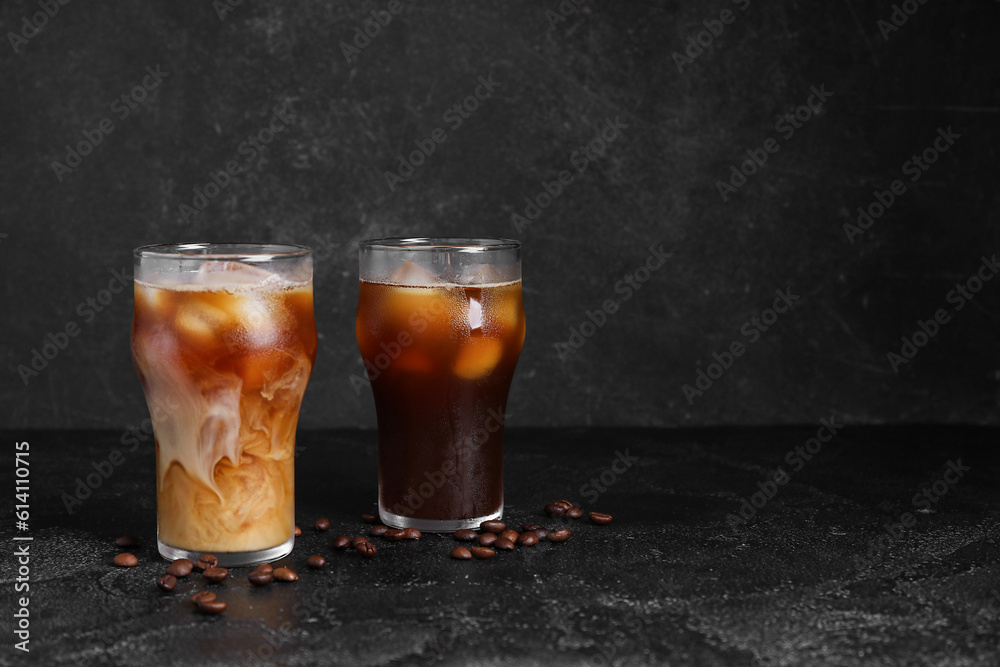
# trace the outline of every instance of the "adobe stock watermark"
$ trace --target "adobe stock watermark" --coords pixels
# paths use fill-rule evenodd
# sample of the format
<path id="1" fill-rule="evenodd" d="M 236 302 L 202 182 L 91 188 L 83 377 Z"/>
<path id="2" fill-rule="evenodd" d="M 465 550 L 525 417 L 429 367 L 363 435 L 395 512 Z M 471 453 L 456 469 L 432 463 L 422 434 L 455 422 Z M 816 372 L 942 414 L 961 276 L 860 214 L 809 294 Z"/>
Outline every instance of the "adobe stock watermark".
<path id="1" fill-rule="evenodd" d="M 887 550 L 909 530 L 915 526 L 917 517 L 911 511 L 905 511 L 895 521 L 884 524 L 884 532 L 870 544 L 864 554 L 854 554 L 853 561 L 857 569 L 868 569 L 881 562 Z M 972 468 L 962 464 L 961 458 L 947 462 L 941 476 L 931 484 L 923 486 L 911 499 L 911 506 L 916 510 L 928 511 L 933 509 Z"/>
<path id="2" fill-rule="evenodd" d="M 243 4 L 243 0 L 213 0 L 212 5 L 216 12 L 220 22 L 225 21 L 226 17 L 231 13 L 239 6 Z"/>
<path id="3" fill-rule="evenodd" d="M 665 264 L 667 258 L 672 257 L 673 253 L 664 253 L 662 244 L 648 247 L 649 253 L 642 265 L 625 275 L 614 284 L 614 292 L 622 297 L 605 299 L 595 311 L 585 310 L 586 319 L 569 329 L 569 338 L 564 342 L 560 341 L 553 344 L 560 361 L 564 363 L 570 356 L 576 352 L 607 323 L 610 316 L 618 312 L 621 305 L 631 299 L 651 277 L 657 271 Z"/>
<path id="4" fill-rule="evenodd" d="M 48 23 L 52 19 L 57 15 L 61 7 L 68 4 L 71 0 L 39 0 L 36 5 L 42 10 L 22 17 L 19 33 L 8 31 L 7 38 L 15 54 L 20 55 L 22 47 L 27 45 L 30 40 L 39 34 Z"/>
<path id="5" fill-rule="evenodd" d="M 355 27 L 352 45 L 341 41 L 339 45 L 347 62 L 352 63 L 362 51 L 370 45 L 372 40 L 381 34 L 382 29 L 388 26 L 396 15 L 400 14 L 404 7 L 402 0 L 390 0 L 385 9 L 371 10 L 370 15 L 361 25 Z"/>
<path id="6" fill-rule="evenodd" d="M 845 425 L 836 422 L 835 416 L 820 419 L 820 426 L 817 430 L 815 437 L 809 438 L 803 443 L 788 451 L 782 460 L 792 469 L 792 473 L 787 472 L 780 465 L 769 480 L 757 483 L 758 490 L 748 497 L 742 498 L 737 513 L 731 513 L 726 516 L 726 522 L 729 528 L 746 525 L 753 520 L 762 509 L 777 495 L 781 488 L 790 482 L 794 474 L 799 472 L 820 453 L 824 445 L 830 442 Z"/>
<path id="7" fill-rule="evenodd" d="M 723 202 L 728 202 L 729 198 L 765 165 L 771 155 L 780 151 L 782 145 L 773 137 L 768 137 L 759 148 L 750 148 L 745 151 L 747 158 L 737 165 L 731 164 L 728 181 L 717 180 L 715 184 Z M 780 117 L 774 125 L 774 129 L 785 141 L 790 140 L 798 129 L 821 112 L 822 108 L 834 93 L 825 89 L 825 84 L 821 84 L 818 90 L 815 85 L 810 87 L 810 94 L 805 103 Z"/>
<path id="8" fill-rule="evenodd" d="M 776 297 L 770 308 L 766 308 L 742 324 L 739 328 L 740 334 L 747 339 L 746 343 L 739 339 L 732 341 L 729 346 L 720 353 L 715 351 L 712 355 L 713 361 L 709 362 L 705 369 L 697 368 L 694 385 L 685 384 L 680 388 L 689 405 L 693 405 L 696 397 L 700 397 L 706 392 L 735 364 L 735 360 L 742 356 L 751 344 L 756 343 L 778 320 L 780 315 L 789 312 L 801 297 L 790 292 L 790 287 L 783 290 L 775 290 Z"/>
<path id="9" fill-rule="evenodd" d="M 32 348 L 30 361 L 18 364 L 15 370 L 24 385 L 28 386 L 32 379 L 39 376 L 60 353 L 67 348 L 71 340 L 79 335 L 83 330 L 77 320 L 71 319 L 66 322 L 61 329 L 46 333 L 39 348 Z M 105 287 L 97 291 L 93 296 L 89 296 L 77 305 L 74 312 L 79 316 L 85 325 L 91 324 L 111 303 L 113 299 L 131 286 L 133 277 L 131 271 L 125 266 L 120 270 L 110 269 L 111 278 Z"/>
<path id="10" fill-rule="evenodd" d="M 673 51 L 672 56 L 679 73 L 683 73 L 685 67 L 690 65 L 714 43 L 715 39 L 723 34 L 726 25 L 732 25 L 739 15 L 727 8 L 720 11 L 718 19 L 710 18 L 705 20 L 701 23 L 706 29 L 687 37 L 684 53 Z M 744 12 L 750 7 L 750 0 L 732 0 L 740 12 Z"/>
<path id="11" fill-rule="evenodd" d="M 888 20 L 883 19 L 879 19 L 876 24 L 879 29 L 884 41 L 888 42 L 891 34 L 899 30 L 928 0 L 904 0 L 901 4 L 892 4 L 892 10 Z"/>
<path id="12" fill-rule="evenodd" d="M 250 135 L 238 145 L 235 156 L 225 164 L 223 169 L 209 172 L 209 179 L 204 185 L 193 188 L 193 197 L 190 204 L 182 202 L 178 207 L 179 224 L 188 224 L 201 212 L 231 183 L 233 178 L 244 171 L 275 138 L 278 134 L 287 130 L 297 116 L 286 107 L 274 107 L 269 123 Z"/>
<path id="13" fill-rule="evenodd" d="M 533 221 L 537 220 L 543 210 L 549 207 L 555 199 L 561 196 L 566 188 L 574 182 L 574 175 L 568 170 L 563 170 L 551 182 L 541 181 L 540 185 L 545 192 L 538 192 L 534 198 L 525 197 L 526 205 L 522 214 L 516 213 L 511 214 L 511 221 L 518 232 L 522 233 Z M 590 165 L 605 155 L 608 147 L 621 136 L 623 129 L 630 127 L 620 120 L 620 116 L 616 116 L 613 122 L 610 118 L 605 119 L 604 125 L 596 137 L 586 144 L 577 147 L 570 155 L 570 162 L 578 174 L 584 173 Z"/>
<path id="14" fill-rule="evenodd" d="M 620 480 L 623 475 L 636 463 L 640 460 L 638 457 L 630 455 L 627 448 L 623 451 L 615 450 L 615 457 L 609 466 L 581 486 L 578 494 L 593 504 L 600 496 Z"/>
<path id="15" fill-rule="evenodd" d="M 83 159 L 91 154 L 116 128 L 115 122 L 111 116 L 107 116 L 98 122 L 96 128 L 80 130 L 83 137 L 75 146 L 65 145 L 66 154 L 63 163 L 57 160 L 50 162 L 50 167 L 59 182 L 63 181 L 64 176 L 71 173 L 82 164 Z M 118 97 L 110 105 L 110 110 L 120 123 L 125 121 L 171 73 L 162 71 L 159 64 L 154 67 L 146 66 L 146 74 L 140 83 Z"/>
<path id="16" fill-rule="evenodd" d="M 849 243 L 853 245 L 856 238 L 863 235 L 907 190 L 907 186 L 902 179 L 895 179 L 886 191 L 873 191 L 874 200 L 865 207 L 858 207 L 856 224 L 844 223 L 843 229 Z M 908 176 L 911 183 L 917 182 L 926 171 L 939 159 L 940 155 L 948 151 L 961 136 L 954 132 L 949 125 L 947 129 L 939 127 L 937 131 L 938 135 L 928 147 L 902 164 L 900 170 L 904 176 Z"/>
<path id="17" fill-rule="evenodd" d="M 901 337 L 901 346 L 898 353 L 890 351 L 887 355 L 887 359 L 894 373 L 898 374 L 900 366 L 910 362 L 931 339 L 939 333 L 941 326 L 951 321 L 951 314 L 945 308 L 938 308 L 931 319 L 917 321 L 917 328 L 909 337 L 905 336 Z M 976 273 L 971 276 L 962 284 L 956 284 L 954 288 L 947 293 L 945 299 L 948 304 L 953 304 L 953 311 L 958 312 L 966 306 L 1000 270 L 995 253 L 991 258 L 981 257 L 981 263 Z"/>
<path id="18" fill-rule="evenodd" d="M 557 11 L 545 10 L 545 16 L 550 26 L 550 31 L 554 31 L 559 23 L 565 22 L 571 16 L 577 12 L 582 6 L 586 5 L 588 0 L 562 0 L 557 7 Z M 584 13 L 589 13 L 589 8 L 584 7 Z"/>
<path id="19" fill-rule="evenodd" d="M 390 192 L 394 192 L 395 188 L 413 176 L 417 168 L 423 165 L 429 157 L 433 155 L 439 145 L 445 143 L 449 137 L 448 132 L 440 126 L 432 130 L 426 138 L 414 140 L 416 149 L 405 156 L 397 154 L 396 158 L 398 162 L 395 172 L 386 170 L 383 175 Z M 491 98 L 501 83 L 493 79 L 493 72 L 486 77 L 480 76 L 476 79 L 478 84 L 471 93 L 452 105 L 443 112 L 441 119 L 454 133 L 480 108 L 481 103 Z"/>

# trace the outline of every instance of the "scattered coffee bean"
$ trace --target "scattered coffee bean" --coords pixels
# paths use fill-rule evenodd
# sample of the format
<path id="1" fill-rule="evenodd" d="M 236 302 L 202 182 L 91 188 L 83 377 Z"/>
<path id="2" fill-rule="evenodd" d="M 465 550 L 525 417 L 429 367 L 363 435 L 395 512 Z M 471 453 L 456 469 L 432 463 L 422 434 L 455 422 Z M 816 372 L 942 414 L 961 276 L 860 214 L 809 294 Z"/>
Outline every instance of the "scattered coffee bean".
<path id="1" fill-rule="evenodd" d="M 383 536 L 390 541 L 397 542 L 403 540 L 403 531 L 398 529 L 389 529 Z"/>
<path id="2" fill-rule="evenodd" d="M 179 578 L 187 577 L 193 571 L 194 564 L 191 560 L 184 558 L 173 561 L 169 566 L 166 571 L 169 574 Z"/>
<path id="3" fill-rule="evenodd" d="M 475 531 L 470 529 L 461 529 L 454 532 L 453 536 L 455 540 L 459 541 L 470 542 L 479 539 Z"/>
<path id="4" fill-rule="evenodd" d="M 115 542 L 118 547 L 128 548 L 135 547 L 139 545 L 139 541 L 137 537 L 130 535 L 125 535 L 117 538 Z"/>
<path id="5" fill-rule="evenodd" d="M 268 563 L 262 563 L 255 568 L 256 571 L 265 572 L 269 573 L 273 572 L 273 566 Z"/>
<path id="6" fill-rule="evenodd" d="M 553 517 L 560 517 L 565 514 L 566 510 L 562 505 L 553 504 L 549 504 L 544 507 L 544 511 L 548 514 Z"/>
<path id="7" fill-rule="evenodd" d="M 374 514 L 362 514 L 361 516 L 363 523 L 374 524 L 378 517 Z"/>
<path id="8" fill-rule="evenodd" d="M 468 548 L 462 547 L 456 547 L 451 550 L 450 555 L 453 559 L 468 560 L 472 558 L 472 554 Z"/>
<path id="9" fill-rule="evenodd" d="M 390 529 L 388 526 L 382 525 L 377 525 L 372 527 L 369 531 L 369 535 L 376 537 L 384 536 Z"/>
<path id="10" fill-rule="evenodd" d="M 197 606 L 200 611 L 207 614 L 213 614 L 211 615 L 219 614 L 225 611 L 227 607 L 227 603 L 217 600 L 213 600 L 211 601 L 205 601 L 199 602 Z"/>
<path id="11" fill-rule="evenodd" d="M 421 531 L 413 527 L 410 527 L 403 530 L 403 539 L 412 540 L 420 539 L 422 535 Z"/>
<path id="12" fill-rule="evenodd" d="M 515 549 L 515 544 L 509 540 L 505 538 L 500 538 L 495 542 L 493 546 L 497 549 L 510 551 Z"/>
<path id="13" fill-rule="evenodd" d="M 133 567 L 138 565 L 138 560 L 132 553 L 123 553 L 117 554 L 113 559 L 114 565 L 122 567 Z"/>
<path id="14" fill-rule="evenodd" d="M 509 529 L 500 533 L 499 537 L 516 543 L 519 536 L 519 532 Z"/>
<path id="15" fill-rule="evenodd" d="M 210 581 L 214 583 L 219 583 L 226 579 L 229 573 L 226 568 L 216 567 L 211 567 L 203 570 L 203 576 Z"/>
<path id="16" fill-rule="evenodd" d="M 298 575 L 292 569 L 281 567 L 273 570 L 272 575 L 274 579 L 285 582 L 293 582 L 298 580 Z"/>
<path id="17" fill-rule="evenodd" d="M 330 526 L 330 521 L 325 518 L 320 518 L 315 521 L 314 525 L 314 529 L 318 531 L 323 532 L 329 530 Z"/>
<path id="18" fill-rule="evenodd" d="M 479 538 L 478 542 L 480 546 L 489 547 L 493 545 L 498 539 L 497 535 L 493 533 L 483 533 Z"/>
<path id="19" fill-rule="evenodd" d="M 376 555 L 377 551 L 376 547 L 368 541 L 358 544 L 355 548 L 358 553 L 363 557 L 368 558 L 372 557 Z"/>
<path id="20" fill-rule="evenodd" d="M 547 539 L 551 542 L 558 543 L 565 542 L 569 538 L 571 534 L 571 530 L 563 528 L 565 529 L 559 529 L 551 532 L 547 535 Z"/>
<path id="21" fill-rule="evenodd" d="M 199 558 L 196 565 L 198 569 L 203 571 L 210 568 L 218 566 L 218 558 L 210 554 L 205 554 Z"/>
<path id="22" fill-rule="evenodd" d="M 334 549 L 345 549 L 351 544 L 351 540 L 348 536 L 340 535 L 333 540 L 332 547 Z"/>
<path id="23" fill-rule="evenodd" d="M 521 527 L 522 532 L 534 531 L 542 527 L 536 524 L 523 524 Z"/>
<path id="24" fill-rule="evenodd" d="M 357 536 L 352 539 L 350 543 L 352 547 L 357 547 L 358 544 L 364 542 L 368 542 L 367 538 L 363 536 Z"/>
<path id="25" fill-rule="evenodd" d="M 536 534 L 538 540 L 540 541 L 547 538 L 547 536 L 549 533 L 548 529 L 543 527 L 539 527 L 532 531 Z"/>
<path id="26" fill-rule="evenodd" d="M 319 569 L 325 566 L 326 560 L 323 556 L 319 555 L 312 555 L 307 560 L 307 566 L 315 569 Z"/>
<path id="27" fill-rule="evenodd" d="M 164 574 L 157 582 L 157 586 L 162 590 L 166 592 L 173 591 L 177 583 L 177 578 L 170 574 Z"/>
<path id="28" fill-rule="evenodd" d="M 589 515 L 590 520 L 595 524 L 600 525 L 605 525 L 609 524 L 612 520 L 612 515 L 603 513 L 595 512 L 590 512 Z"/>
<path id="29" fill-rule="evenodd" d="M 203 590 L 192 594 L 191 601 L 196 604 L 203 602 L 210 602 L 216 600 L 217 597 L 215 593 L 207 590 Z"/>
<path id="30" fill-rule="evenodd" d="M 255 586 L 263 586 L 272 582 L 274 577 L 273 571 L 263 570 L 258 569 L 250 573 L 248 576 L 249 582 Z"/>
<path id="31" fill-rule="evenodd" d="M 572 519 L 576 519 L 581 517 L 583 513 L 582 509 L 576 507 L 572 507 L 566 511 L 566 516 Z"/>
<path id="32" fill-rule="evenodd" d="M 299 526 L 295 525 L 294 532 L 294 536 L 297 537 L 301 536 L 301 530 Z"/>
<path id="33" fill-rule="evenodd" d="M 516 544 L 522 546 L 531 546 L 535 545 L 538 541 L 538 537 L 536 533 L 529 531 L 521 534 L 516 540 Z"/>
<path id="34" fill-rule="evenodd" d="M 569 510 L 574 507 L 573 503 L 567 500 L 557 500 L 552 504 L 560 506 L 565 510 Z"/>
<path id="35" fill-rule="evenodd" d="M 480 526 L 481 531 L 499 534 L 506 529 L 506 525 L 503 521 L 497 520 L 484 521 Z"/>
<path id="36" fill-rule="evenodd" d="M 478 559 L 489 559 L 495 555 L 495 551 L 491 548 L 478 546 L 474 546 L 469 549 L 474 557 Z M 498 544 L 500 541 L 498 538 Z"/>

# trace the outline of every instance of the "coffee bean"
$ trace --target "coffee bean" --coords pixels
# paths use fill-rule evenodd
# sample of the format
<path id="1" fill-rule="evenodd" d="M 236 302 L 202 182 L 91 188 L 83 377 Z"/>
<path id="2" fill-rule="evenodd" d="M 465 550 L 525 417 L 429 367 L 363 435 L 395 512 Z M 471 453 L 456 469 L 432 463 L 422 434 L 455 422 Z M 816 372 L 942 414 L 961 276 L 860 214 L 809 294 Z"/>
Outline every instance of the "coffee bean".
<path id="1" fill-rule="evenodd" d="M 566 511 L 566 516 L 572 519 L 576 519 L 581 517 L 583 513 L 581 508 L 576 507 L 572 507 Z"/>
<path id="2" fill-rule="evenodd" d="M 515 549 L 515 544 L 509 540 L 505 538 L 499 538 L 493 546 L 497 549 L 510 551 Z"/>
<path id="3" fill-rule="evenodd" d="M 157 582 L 157 586 L 162 590 L 166 592 L 173 591 L 177 583 L 177 578 L 171 574 L 164 574 Z"/>
<path id="4" fill-rule="evenodd" d="M 216 600 L 210 601 L 201 601 L 197 606 L 200 611 L 204 613 L 213 615 L 223 613 L 226 609 L 228 605 L 224 602 Z"/>
<path id="5" fill-rule="evenodd" d="M 421 531 L 413 527 L 410 527 L 403 530 L 403 539 L 412 540 L 420 539 L 422 535 Z"/>
<path id="6" fill-rule="evenodd" d="M 383 536 L 390 541 L 397 542 L 403 540 L 403 531 L 398 529 L 389 529 Z"/>
<path id="7" fill-rule="evenodd" d="M 139 545 L 139 541 L 137 537 L 130 535 L 125 535 L 117 538 L 115 542 L 118 547 L 128 548 L 135 547 Z"/>
<path id="8" fill-rule="evenodd" d="M 330 521 L 325 518 L 320 518 L 315 521 L 314 525 L 314 529 L 318 531 L 323 532 L 329 530 L 330 526 Z"/>
<path id="9" fill-rule="evenodd" d="M 334 549 L 345 549 L 351 544 L 351 540 L 348 536 L 340 535 L 333 540 L 332 547 Z"/>
<path id="10" fill-rule="evenodd" d="M 538 541 L 538 537 L 536 533 L 529 531 L 521 534 L 516 540 L 516 544 L 522 546 L 531 546 L 535 545 Z"/>
<path id="11" fill-rule="evenodd" d="M 191 560 L 184 558 L 173 561 L 166 570 L 167 573 L 176 577 L 181 578 L 188 576 L 192 572 L 194 565 Z"/>
<path id="12" fill-rule="evenodd" d="M 114 565 L 122 567 L 133 567 L 138 565 L 138 560 L 132 553 L 121 553 L 116 555 L 113 559 Z"/>
<path id="13" fill-rule="evenodd" d="M 257 569 L 248 575 L 249 582 L 255 586 L 263 586 L 271 582 L 274 578 L 273 571 L 261 570 Z"/>
<path id="14" fill-rule="evenodd" d="M 468 548 L 462 547 L 455 547 L 450 551 L 450 556 L 455 559 L 468 560 L 472 558 L 472 554 Z"/>
<path id="15" fill-rule="evenodd" d="M 488 547 L 493 545 L 498 539 L 497 535 L 493 533 L 483 533 L 479 538 L 478 542 L 480 546 Z"/>
<path id="16" fill-rule="evenodd" d="M 391 529 L 387 526 L 383 525 L 377 525 L 372 527 L 369 531 L 368 535 L 378 537 L 383 536 Z"/>
<path id="17" fill-rule="evenodd" d="M 455 540 L 459 541 L 470 542 L 479 539 L 475 531 L 470 529 L 461 529 L 454 532 L 453 536 Z"/>
<path id="18" fill-rule="evenodd" d="M 536 524 L 523 524 L 521 527 L 522 532 L 534 531 L 542 527 Z"/>
<path id="19" fill-rule="evenodd" d="M 539 541 L 545 539 L 549 533 L 547 529 L 543 527 L 539 527 L 533 531 L 536 535 Z"/>
<path id="20" fill-rule="evenodd" d="M 374 524 L 378 517 L 374 514 L 362 514 L 361 516 L 363 523 Z"/>
<path id="21" fill-rule="evenodd" d="M 255 571 L 264 572 L 270 573 L 273 572 L 273 566 L 267 563 L 262 563 L 255 568 Z"/>
<path id="22" fill-rule="evenodd" d="M 484 521 L 480 526 L 481 531 L 499 534 L 506 529 L 506 524 L 502 521 L 498 520 Z"/>
<path id="23" fill-rule="evenodd" d="M 569 510 L 574 507 L 573 503 L 567 500 L 557 500 L 552 504 L 560 506 L 565 510 Z"/>
<path id="24" fill-rule="evenodd" d="M 313 555 L 308 558 L 306 562 L 307 566 L 315 569 L 319 569 L 325 566 L 326 560 L 323 556 L 319 555 Z"/>
<path id="25" fill-rule="evenodd" d="M 544 511 L 548 514 L 553 517 L 560 517 L 565 514 L 566 510 L 562 505 L 553 504 L 549 504 L 544 507 Z"/>
<path id="26" fill-rule="evenodd" d="M 226 568 L 216 567 L 211 567 L 203 570 L 203 576 L 211 582 L 215 583 L 219 583 L 226 579 L 229 573 Z"/>
<path id="27" fill-rule="evenodd" d="M 469 549 L 473 556 L 478 559 L 489 559 L 495 555 L 495 551 L 491 548 L 478 546 L 474 546 Z M 498 544 L 500 541 L 498 539 Z"/>
<path id="28" fill-rule="evenodd" d="M 301 536 L 301 530 L 299 526 L 295 525 L 294 530 L 294 536 L 297 537 Z"/>
<path id="29" fill-rule="evenodd" d="M 210 568 L 218 566 L 218 558 L 210 554 L 205 554 L 199 558 L 196 564 L 197 568 L 203 571 Z"/>
<path id="30" fill-rule="evenodd" d="M 363 557 L 368 558 L 372 557 L 376 555 L 377 551 L 376 547 L 368 541 L 358 544 L 355 548 L 358 553 Z"/>
<path id="31" fill-rule="evenodd" d="M 285 582 L 293 582 L 298 580 L 298 575 L 292 569 L 281 567 L 273 570 L 272 575 L 274 579 Z"/>
<path id="32" fill-rule="evenodd" d="M 549 533 L 547 538 L 550 542 L 559 543 L 564 542 L 571 536 L 571 530 L 563 528 Z"/>
<path id="33" fill-rule="evenodd" d="M 612 520 L 612 515 L 603 513 L 595 512 L 590 512 L 589 515 L 590 520 L 595 524 L 600 525 L 605 525 L 609 524 Z"/>
<path id="34" fill-rule="evenodd" d="M 500 533 L 499 537 L 516 543 L 519 536 L 519 532 L 509 529 Z"/>
<path id="35" fill-rule="evenodd" d="M 368 542 L 367 538 L 363 536 L 357 536 L 352 539 L 350 543 L 352 547 L 357 547 L 358 544 L 364 542 Z"/>
<path id="36" fill-rule="evenodd" d="M 216 600 L 217 597 L 215 593 L 207 590 L 203 590 L 195 593 L 191 596 L 191 601 L 196 604 L 203 602 L 210 602 Z"/>

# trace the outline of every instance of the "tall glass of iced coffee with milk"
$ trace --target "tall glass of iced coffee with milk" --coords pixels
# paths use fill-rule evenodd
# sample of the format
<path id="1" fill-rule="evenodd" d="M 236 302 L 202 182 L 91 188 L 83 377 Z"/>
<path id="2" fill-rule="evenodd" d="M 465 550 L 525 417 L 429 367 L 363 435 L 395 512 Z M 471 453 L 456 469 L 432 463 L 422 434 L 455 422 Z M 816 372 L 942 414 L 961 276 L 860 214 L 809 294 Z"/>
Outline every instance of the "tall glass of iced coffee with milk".
<path id="1" fill-rule="evenodd" d="M 134 251 L 135 301 L 132 335 L 133 360 L 145 393 L 153 426 L 156 451 L 158 550 L 165 559 L 195 559 L 211 552 L 223 566 L 249 565 L 281 558 L 291 552 L 294 540 L 294 445 L 299 410 L 316 355 L 317 341 L 313 309 L 312 258 L 310 249 L 296 245 L 190 243 L 139 247 Z"/>

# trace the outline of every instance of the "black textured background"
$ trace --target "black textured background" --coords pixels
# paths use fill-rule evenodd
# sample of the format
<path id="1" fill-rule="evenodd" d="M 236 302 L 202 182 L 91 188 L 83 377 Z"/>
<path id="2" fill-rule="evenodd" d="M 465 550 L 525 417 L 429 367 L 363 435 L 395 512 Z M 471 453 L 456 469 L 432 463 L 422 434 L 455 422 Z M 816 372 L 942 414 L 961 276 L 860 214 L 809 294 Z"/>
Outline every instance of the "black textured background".
<path id="1" fill-rule="evenodd" d="M 646 425 L 811 422 L 833 411 L 845 422 L 943 421 L 996 424 L 998 366 L 996 281 L 958 314 L 913 361 L 894 374 L 885 355 L 944 303 L 947 292 L 997 249 L 998 3 L 980 1 L 928 2 L 885 41 L 876 22 L 893 12 L 888 2 L 586 2 L 551 30 L 547 2 L 411 2 L 348 64 L 339 44 L 385 3 L 243 2 L 221 20 L 209 0 L 150 3 L 70 2 L 16 53 L 9 37 L 39 5 L 25 0 L 0 4 L 0 184 L 0 243 L 4 419 L 7 426 L 117 428 L 140 422 L 146 412 L 127 348 L 131 298 L 121 294 L 88 324 L 76 307 L 107 285 L 111 270 L 129 266 L 131 248 L 144 243 L 190 240 L 293 241 L 321 248 L 316 277 L 320 355 L 301 419 L 304 427 L 375 426 L 371 396 L 353 391 L 348 376 L 362 371 L 353 337 L 357 239 L 383 235 L 499 235 L 523 239 L 528 335 L 510 405 L 511 425 L 618 424 Z M 949 126 L 962 137 L 865 235 L 850 245 L 841 226 L 900 174 L 901 165 Z M 774 123 L 822 84 L 835 95 L 726 203 L 714 185 L 744 153 L 775 135 Z M 779 287 L 802 297 L 707 393 L 689 404 L 680 388 L 740 335 L 740 325 L 769 305 Z M 477 77 L 492 75 L 501 85 L 407 182 L 390 192 L 383 173 L 442 122 L 442 113 L 475 90 Z M 562 362 L 554 346 L 614 292 L 615 282 L 645 261 L 648 245 L 661 243 L 673 257 L 577 352 Z M 282 104 L 296 119 L 193 220 L 181 223 L 178 210 Z M 620 118 L 628 129 L 527 228 L 516 230 L 510 217 L 571 163 L 571 152 L 594 137 L 607 118 Z M 26 387 L 17 372 L 46 338 L 74 320 L 82 332 Z M 50 164 L 107 116 L 117 128 L 71 173 L 58 180 Z M 726 7 L 737 19 L 681 73 L 671 57 Z M 120 121 L 110 105 L 156 65 L 169 74 L 140 107 Z"/>

